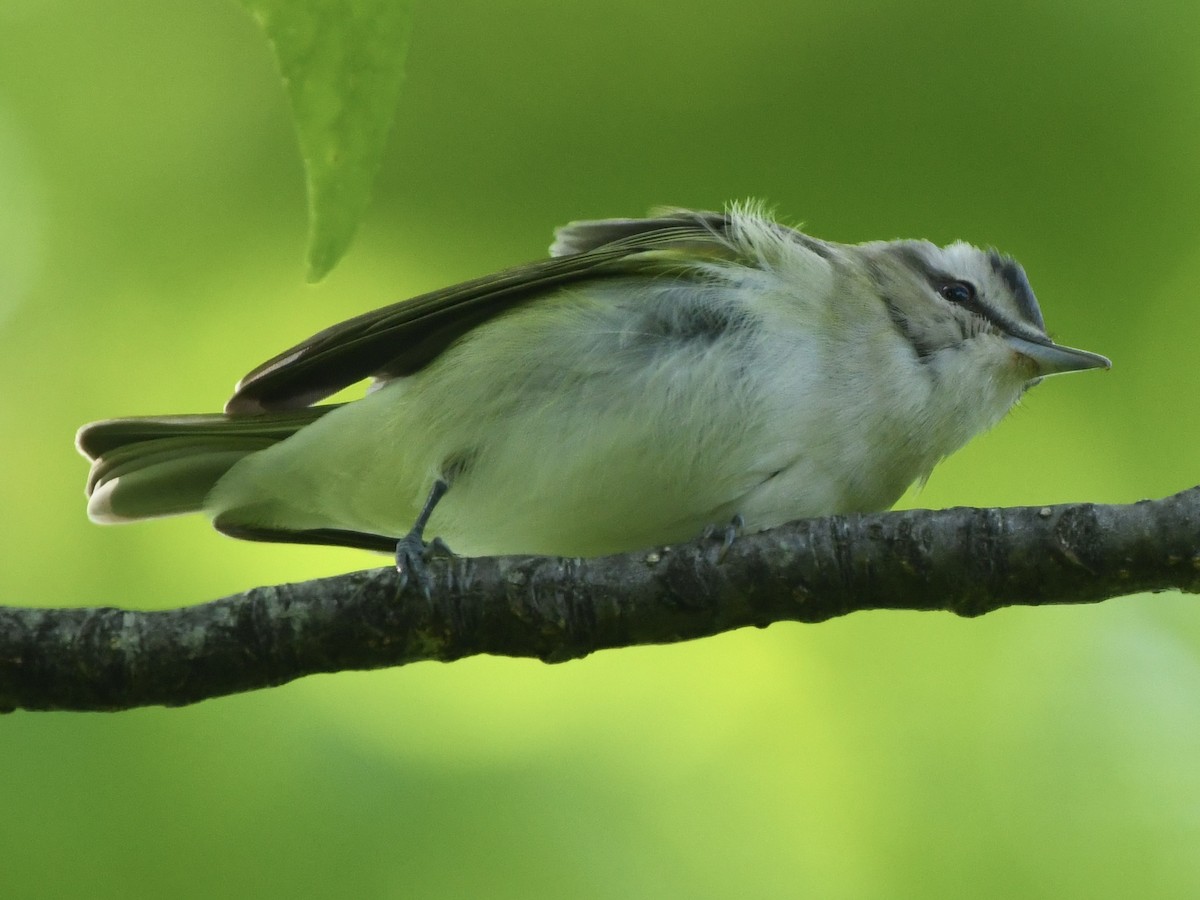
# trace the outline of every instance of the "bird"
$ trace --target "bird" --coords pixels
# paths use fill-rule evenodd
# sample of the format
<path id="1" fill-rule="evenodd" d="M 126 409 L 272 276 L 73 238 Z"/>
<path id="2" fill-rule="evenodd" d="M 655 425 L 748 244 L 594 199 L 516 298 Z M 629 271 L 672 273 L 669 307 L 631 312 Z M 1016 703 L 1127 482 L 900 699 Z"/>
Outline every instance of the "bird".
<path id="1" fill-rule="evenodd" d="M 109 419 L 80 428 L 76 446 L 90 462 L 88 516 L 107 525 L 200 511 L 224 534 L 251 540 L 337 545 L 387 552 L 428 533 L 462 556 L 518 554 L 589 557 L 685 542 L 727 522 L 750 534 L 802 518 L 886 510 L 944 458 L 1002 419 L 1028 389 L 1049 375 L 1110 367 L 1108 358 L 1051 341 L 1025 270 L 1012 257 L 968 244 L 899 240 L 846 244 L 818 239 L 777 220 L 760 204 L 740 202 L 721 212 L 660 208 L 646 217 L 577 221 L 557 229 L 548 257 L 364 313 L 313 335 L 256 367 L 240 380 L 222 413 Z M 369 383 L 363 396 L 346 402 L 321 402 L 360 381 Z"/>

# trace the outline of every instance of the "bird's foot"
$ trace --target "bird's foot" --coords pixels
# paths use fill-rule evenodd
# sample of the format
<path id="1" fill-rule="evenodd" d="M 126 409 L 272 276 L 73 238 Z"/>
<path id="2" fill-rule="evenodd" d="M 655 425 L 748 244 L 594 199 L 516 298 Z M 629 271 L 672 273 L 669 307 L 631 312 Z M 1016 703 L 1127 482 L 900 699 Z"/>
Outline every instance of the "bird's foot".
<path id="1" fill-rule="evenodd" d="M 456 556 L 439 536 L 428 542 L 423 540 L 421 533 L 417 528 L 396 543 L 395 564 L 400 580 L 400 588 L 403 592 L 411 580 L 419 585 L 426 599 L 431 598 L 432 578 L 428 570 L 427 563 L 433 559 L 448 559 Z"/>
<path id="2" fill-rule="evenodd" d="M 702 534 L 702 539 L 707 540 L 720 537 L 720 546 L 717 556 L 717 564 L 722 563 L 736 539 L 742 534 L 745 522 L 742 516 L 738 514 L 723 527 L 711 524 L 706 527 Z"/>

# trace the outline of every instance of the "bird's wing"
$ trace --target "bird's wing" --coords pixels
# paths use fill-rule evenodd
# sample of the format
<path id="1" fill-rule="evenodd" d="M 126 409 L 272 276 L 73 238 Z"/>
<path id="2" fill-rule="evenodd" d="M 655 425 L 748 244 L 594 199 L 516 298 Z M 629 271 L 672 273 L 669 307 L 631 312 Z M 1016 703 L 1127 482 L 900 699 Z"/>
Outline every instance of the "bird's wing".
<path id="1" fill-rule="evenodd" d="M 559 287 L 585 281 L 641 275 L 683 275 L 702 262 L 739 261 L 743 254 L 730 236 L 731 219 L 723 214 L 674 211 L 652 219 L 623 219 L 573 223 L 556 232 L 555 256 L 429 293 L 352 318 L 318 333 L 255 368 L 240 381 L 225 408 L 231 416 L 303 408 L 363 379 L 397 377 L 414 373 L 430 363 L 456 339 L 491 318 L 522 303 L 551 297 Z"/>

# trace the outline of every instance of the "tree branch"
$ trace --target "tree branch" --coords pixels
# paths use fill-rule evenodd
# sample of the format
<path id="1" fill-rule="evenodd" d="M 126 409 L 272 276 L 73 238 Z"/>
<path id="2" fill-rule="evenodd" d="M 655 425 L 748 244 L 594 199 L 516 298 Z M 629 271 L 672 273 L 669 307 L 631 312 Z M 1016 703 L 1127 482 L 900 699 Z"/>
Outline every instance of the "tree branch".
<path id="1" fill-rule="evenodd" d="M 133 611 L 110 608 L 56 609 L 0 607 L 0 710 L 115 710 L 155 704 L 171 706 L 287 682 L 307 674 L 400 665 L 421 660 L 448 661 L 482 653 L 565 661 L 607 648 L 685 640 L 778 621 L 818 622 L 861 609 L 942 610 L 972 617 L 1010 605 L 1089 603 L 1140 591 L 1200 591 L 1200 486 L 1164 499 L 1121 506 L 1082 504 L 1035 508 L 921 510 L 813 519 L 737 539 L 721 560 L 721 541 L 706 538 L 681 546 L 593 559 L 510 557 L 430 560 L 428 596 L 414 583 L 402 589 L 394 568 L 364 571 L 297 584 L 264 587 L 196 606 L 162 611 Z"/>

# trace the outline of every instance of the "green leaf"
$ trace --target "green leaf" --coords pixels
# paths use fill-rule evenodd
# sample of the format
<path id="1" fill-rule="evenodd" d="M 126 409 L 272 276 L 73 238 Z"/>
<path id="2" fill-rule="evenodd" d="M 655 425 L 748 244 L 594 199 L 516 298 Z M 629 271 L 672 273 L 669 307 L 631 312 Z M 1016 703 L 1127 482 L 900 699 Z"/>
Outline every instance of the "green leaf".
<path id="1" fill-rule="evenodd" d="M 272 46 L 290 102 L 306 170 L 309 207 L 308 280 L 317 281 L 326 275 L 344 253 L 367 205 L 394 114 L 401 84 L 411 18 L 407 0 L 240 0 L 261 26 Z"/>

